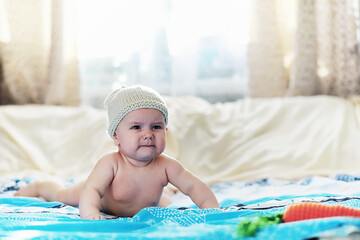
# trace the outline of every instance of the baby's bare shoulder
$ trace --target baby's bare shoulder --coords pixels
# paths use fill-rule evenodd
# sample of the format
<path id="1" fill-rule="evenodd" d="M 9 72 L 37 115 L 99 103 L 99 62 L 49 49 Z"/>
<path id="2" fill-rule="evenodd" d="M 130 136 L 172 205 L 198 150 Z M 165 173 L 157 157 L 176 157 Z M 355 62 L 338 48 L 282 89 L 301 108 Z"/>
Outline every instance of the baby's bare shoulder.
<path id="1" fill-rule="evenodd" d="M 158 163 L 162 166 L 166 168 L 180 167 L 182 166 L 180 162 L 174 158 L 170 156 L 165 154 L 162 154 L 158 156 Z"/>
<path id="2" fill-rule="evenodd" d="M 161 163 L 165 163 L 178 162 L 176 159 L 170 156 L 163 153 L 164 154 L 160 154 L 157 158 L 156 160 Z"/>
<path id="3" fill-rule="evenodd" d="M 99 166 L 106 166 L 116 168 L 118 168 L 118 163 L 120 158 L 119 153 L 115 152 L 110 153 L 106 154 L 100 158 L 97 164 Z"/>
<path id="4" fill-rule="evenodd" d="M 102 156 L 100 160 L 105 161 L 112 161 L 116 160 L 120 158 L 120 154 L 117 152 L 112 152 L 108 153 Z"/>

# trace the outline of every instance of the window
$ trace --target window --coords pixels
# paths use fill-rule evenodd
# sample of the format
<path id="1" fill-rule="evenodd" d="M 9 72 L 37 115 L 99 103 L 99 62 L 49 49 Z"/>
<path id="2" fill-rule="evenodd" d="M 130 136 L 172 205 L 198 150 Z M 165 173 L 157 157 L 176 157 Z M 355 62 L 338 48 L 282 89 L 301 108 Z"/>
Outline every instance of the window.
<path id="1" fill-rule="evenodd" d="M 181 96 L 190 95 L 203 97 L 211 102 L 235 100 L 243 96 L 246 91 L 246 47 L 248 40 L 248 1 L 242 0 L 126 0 L 80 0 L 78 18 L 78 45 L 82 86 L 82 96 L 83 102 L 98 107 L 102 107 L 102 102 L 109 91 L 123 84 L 142 84 L 152 87 L 164 95 Z"/>

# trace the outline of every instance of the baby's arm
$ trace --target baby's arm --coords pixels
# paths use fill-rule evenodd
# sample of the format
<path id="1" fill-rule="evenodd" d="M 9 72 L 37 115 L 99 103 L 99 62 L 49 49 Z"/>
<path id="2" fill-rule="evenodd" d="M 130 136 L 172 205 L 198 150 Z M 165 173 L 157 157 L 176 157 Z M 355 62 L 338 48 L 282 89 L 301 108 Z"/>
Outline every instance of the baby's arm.
<path id="1" fill-rule="evenodd" d="M 214 194 L 211 190 L 208 185 L 203 182 L 188 171 L 176 160 L 170 159 L 166 165 L 166 170 L 168 177 L 169 182 L 175 186 L 183 193 L 189 196 L 196 205 L 200 208 L 219 208 L 218 202 Z"/>
<path id="2" fill-rule="evenodd" d="M 97 219 L 105 219 L 100 213 L 101 205 L 101 199 L 107 189 L 111 183 L 114 177 L 114 169 L 116 166 L 114 159 L 108 155 L 99 160 L 88 178 L 86 182 L 83 190 L 81 194 L 79 204 L 80 214 L 81 218 L 90 219 L 94 220 Z"/>

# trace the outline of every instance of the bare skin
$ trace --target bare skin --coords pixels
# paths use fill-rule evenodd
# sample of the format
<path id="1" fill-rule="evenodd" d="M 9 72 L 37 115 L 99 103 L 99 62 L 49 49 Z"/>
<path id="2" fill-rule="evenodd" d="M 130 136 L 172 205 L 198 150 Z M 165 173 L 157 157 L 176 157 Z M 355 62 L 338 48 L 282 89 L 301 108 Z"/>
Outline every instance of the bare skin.
<path id="1" fill-rule="evenodd" d="M 189 196 L 199 208 L 218 208 L 219 206 L 215 196 L 208 186 L 188 171 L 176 160 L 162 153 L 165 148 L 165 139 L 166 129 L 163 115 L 160 111 L 153 109 L 138 109 L 127 114 L 117 127 L 114 137 L 114 142 L 118 147 L 119 151 L 106 155 L 100 159 L 86 181 L 69 188 L 65 188 L 52 182 L 36 182 L 28 185 L 16 192 L 15 196 L 43 197 L 46 201 L 58 201 L 75 206 L 79 206 L 81 217 L 87 219 L 101 219 L 105 218 L 100 211 L 113 215 L 124 217 L 131 217 L 145 207 L 160 206 L 166 207 L 169 203 L 169 196 L 163 193 L 163 189 L 170 182 L 184 194 Z"/>

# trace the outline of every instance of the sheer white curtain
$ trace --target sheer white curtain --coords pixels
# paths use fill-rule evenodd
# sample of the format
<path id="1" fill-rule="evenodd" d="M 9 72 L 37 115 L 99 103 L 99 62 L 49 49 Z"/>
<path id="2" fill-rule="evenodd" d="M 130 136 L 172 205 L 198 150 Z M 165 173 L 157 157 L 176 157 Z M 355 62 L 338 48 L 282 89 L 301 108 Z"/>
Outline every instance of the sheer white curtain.
<path id="1" fill-rule="evenodd" d="M 252 6 L 251 21 L 251 38 L 249 42 L 249 92 L 251 97 L 274 97 L 303 95 L 307 96 L 322 94 L 346 97 L 360 94 L 359 53 L 359 43 L 357 37 L 359 15 L 358 0 L 338 0 L 334 1 L 322 0 L 254 0 L 250 2 Z"/>
<path id="2" fill-rule="evenodd" d="M 15 104 L 38 103 L 65 105 L 77 105 L 79 102 L 79 84 L 77 60 L 76 39 L 75 29 L 76 25 L 76 9 L 73 0 L 31 0 L 27 1 L 17 0 L 0 0 L 0 104 Z"/>
<path id="3" fill-rule="evenodd" d="M 163 94 L 177 96 L 190 95 L 203 97 L 212 102 L 234 100 L 246 95 L 253 97 L 264 97 L 327 94 L 345 97 L 360 93 L 359 52 L 357 35 L 359 27 L 358 0 L 300 0 L 107 0 L 0 0 L 0 103 L 40 103 L 78 105 L 80 84 L 82 103 L 101 107 L 106 94 L 113 88 L 121 84 L 144 84 L 154 88 Z M 78 60 L 80 64 L 81 82 L 78 77 Z"/>
<path id="4" fill-rule="evenodd" d="M 122 84 L 143 84 L 155 88 L 162 94 L 176 96 L 191 95 L 204 97 L 210 101 L 221 101 L 237 99 L 245 94 L 246 84 L 246 49 L 248 38 L 248 1 L 228 0 L 118 0 L 80 0 L 78 8 L 79 26 L 78 42 L 82 84 L 82 98 L 84 102 L 101 107 L 103 98 L 112 88 Z"/>

